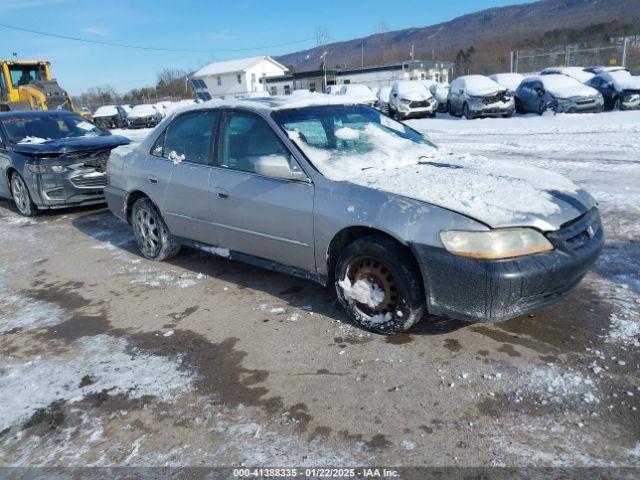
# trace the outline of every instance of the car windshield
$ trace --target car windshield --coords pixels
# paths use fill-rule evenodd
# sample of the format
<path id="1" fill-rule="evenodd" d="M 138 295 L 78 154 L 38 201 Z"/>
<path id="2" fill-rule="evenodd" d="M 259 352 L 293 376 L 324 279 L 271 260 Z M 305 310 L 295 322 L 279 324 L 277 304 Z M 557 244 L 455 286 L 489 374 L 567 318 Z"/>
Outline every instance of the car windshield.
<path id="1" fill-rule="evenodd" d="M 93 137 L 107 135 L 108 133 L 78 115 L 66 115 L 62 116 L 18 116 L 0 119 L 9 139 L 13 143 L 43 143 L 47 141 L 71 138 L 84 137 Z"/>
<path id="2" fill-rule="evenodd" d="M 436 149 L 435 145 L 418 133 L 401 123 L 369 107 L 339 105 L 341 106 L 320 106 L 280 110 L 273 113 L 277 122 L 284 128 L 288 135 L 323 174 L 332 178 L 349 176 L 370 168 L 401 165 L 407 162 L 415 164 L 419 158 L 433 156 Z"/>

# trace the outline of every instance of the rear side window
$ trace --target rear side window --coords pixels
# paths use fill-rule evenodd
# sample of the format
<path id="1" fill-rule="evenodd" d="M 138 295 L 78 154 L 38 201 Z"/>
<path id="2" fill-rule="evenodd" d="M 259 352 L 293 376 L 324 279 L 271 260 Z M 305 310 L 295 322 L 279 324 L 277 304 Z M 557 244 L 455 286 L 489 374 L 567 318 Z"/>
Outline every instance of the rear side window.
<path id="1" fill-rule="evenodd" d="M 169 126 L 163 135 L 157 140 L 152 149 L 152 155 L 164 157 L 176 162 L 184 161 L 199 164 L 208 164 L 211 156 L 212 139 L 214 134 L 219 112 L 213 111 L 194 112 L 182 115 L 175 119 Z"/>
<path id="2" fill-rule="evenodd" d="M 235 112 L 227 112 L 221 128 L 218 161 L 219 166 L 242 171 L 255 173 L 255 161 L 262 157 L 274 155 L 289 157 L 289 153 L 276 134 L 266 121 L 254 114 Z"/>

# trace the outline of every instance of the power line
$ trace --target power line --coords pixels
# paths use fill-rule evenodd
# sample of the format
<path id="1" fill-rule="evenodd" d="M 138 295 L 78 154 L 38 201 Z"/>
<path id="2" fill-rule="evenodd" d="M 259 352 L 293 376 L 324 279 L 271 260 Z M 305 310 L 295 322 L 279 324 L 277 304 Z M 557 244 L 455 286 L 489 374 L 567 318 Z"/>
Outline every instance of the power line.
<path id="1" fill-rule="evenodd" d="M 268 45 L 257 47 L 217 49 L 198 49 L 176 48 L 167 48 L 137 45 L 96 40 L 39 31 L 8 24 L 0 23 L 0 27 L 13 30 L 49 37 L 92 44 L 115 47 L 152 51 L 167 52 L 192 53 L 222 53 L 239 52 L 257 50 L 261 50 L 299 44 L 314 40 L 314 38 L 309 38 L 302 40 L 295 41 L 278 44 Z"/>

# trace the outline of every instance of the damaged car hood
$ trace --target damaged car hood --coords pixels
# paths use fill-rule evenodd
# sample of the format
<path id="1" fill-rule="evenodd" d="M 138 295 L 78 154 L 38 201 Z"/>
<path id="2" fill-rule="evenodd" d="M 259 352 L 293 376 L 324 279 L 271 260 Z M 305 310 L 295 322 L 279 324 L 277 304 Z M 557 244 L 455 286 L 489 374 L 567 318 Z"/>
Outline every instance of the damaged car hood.
<path id="1" fill-rule="evenodd" d="M 596 203 L 589 194 L 561 175 L 517 162 L 493 160 L 482 156 L 454 154 L 426 143 L 419 143 L 387 134 L 371 124 L 362 132 L 368 136 L 369 151 L 338 154 L 315 148 L 297 137 L 295 132 L 290 132 L 290 136 L 325 177 L 335 181 L 343 181 L 413 199 L 451 210 L 479 221 L 492 228 L 528 226 L 547 231 L 557 230 L 565 223 L 587 212 Z"/>
<path id="2" fill-rule="evenodd" d="M 115 135 L 103 135 L 105 136 L 85 137 L 79 137 L 55 140 L 50 140 L 40 143 L 15 143 L 11 146 L 15 152 L 31 156 L 45 156 L 49 155 L 54 156 L 83 151 L 99 150 L 113 148 L 131 143 L 128 139 L 124 137 Z"/>

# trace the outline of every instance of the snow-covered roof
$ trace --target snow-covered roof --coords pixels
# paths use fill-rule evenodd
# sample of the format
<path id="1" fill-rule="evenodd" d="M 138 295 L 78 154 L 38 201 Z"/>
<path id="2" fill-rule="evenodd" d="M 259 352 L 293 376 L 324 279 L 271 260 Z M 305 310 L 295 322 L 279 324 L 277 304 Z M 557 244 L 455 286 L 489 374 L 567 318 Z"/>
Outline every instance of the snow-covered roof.
<path id="1" fill-rule="evenodd" d="M 576 96 L 594 96 L 598 94 L 596 90 L 584 84 L 572 77 L 561 74 L 547 74 L 549 75 L 544 75 L 529 77 L 525 80 L 534 79 L 541 81 L 547 91 L 559 98 L 568 98 Z"/>
<path id="2" fill-rule="evenodd" d="M 583 67 L 550 67 L 542 70 L 541 74 L 545 75 L 552 74 L 562 74 L 573 78 L 581 82 L 586 82 L 592 78 L 595 74 L 585 71 Z"/>
<path id="3" fill-rule="evenodd" d="M 640 90 L 640 77 L 635 76 L 631 75 L 628 71 L 624 70 L 617 70 L 615 71 L 610 71 L 602 73 L 599 76 L 605 80 L 613 83 L 617 90 Z"/>
<path id="4" fill-rule="evenodd" d="M 212 63 L 202 68 L 193 74 L 193 78 L 204 77 L 215 75 L 245 71 L 262 61 L 267 61 L 271 62 L 276 66 L 280 68 L 285 72 L 288 69 L 269 56 L 259 56 L 257 57 L 253 57 Z"/>
<path id="5" fill-rule="evenodd" d="M 296 95 L 284 95 L 261 98 L 229 99 L 213 99 L 208 101 L 181 107 L 174 110 L 175 114 L 195 110 L 219 107 L 231 107 L 235 108 L 242 107 L 250 108 L 255 110 L 272 111 L 279 110 L 331 105 L 355 105 L 359 102 L 357 98 L 347 95 L 332 95 L 300 90 L 301 91 L 295 91 Z"/>
<path id="6" fill-rule="evenodd" d="M 118 111 L 115 105 L 103 105 L 105 106 L 100 106 L 95 112 L 93 115 L 94 119 L 96 117 L 109 117 L 113 116 L 118 115 Z"/>

